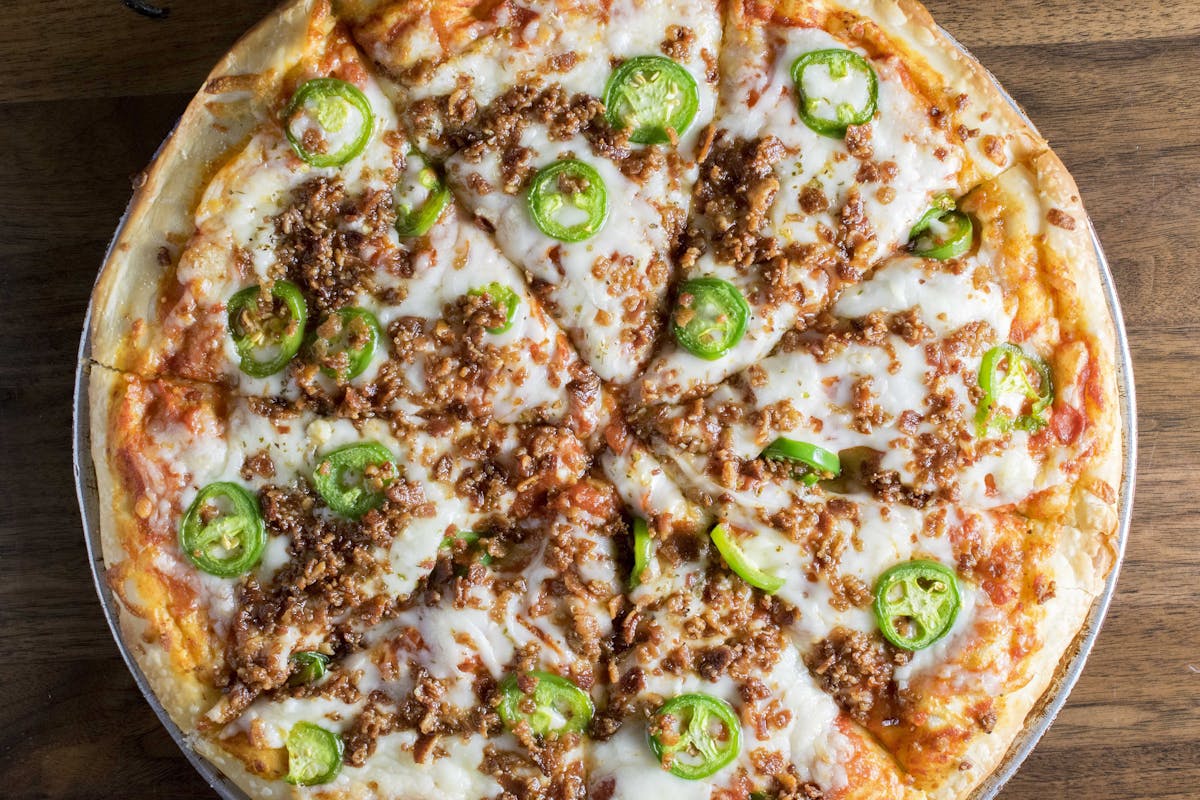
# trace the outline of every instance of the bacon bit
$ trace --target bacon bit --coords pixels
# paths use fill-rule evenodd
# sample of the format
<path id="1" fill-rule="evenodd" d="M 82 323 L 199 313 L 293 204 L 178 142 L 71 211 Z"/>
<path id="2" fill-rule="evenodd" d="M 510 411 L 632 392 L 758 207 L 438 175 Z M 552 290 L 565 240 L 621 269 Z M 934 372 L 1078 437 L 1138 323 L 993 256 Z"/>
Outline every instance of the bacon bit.
<path id="1" fill-rule="evenodd" d="M 981 147 L 984 154 L 990 161 L 998 166 L 1004 166 L 1007 162 L 1007 156 L 1004 149 L 1004 143 L 1002 138 L 990 134 L 983 137 L 981 141 Z"/>
<path id="2" fill-rule="evenodd" d="M 993 474 L 989 473 L 985 476 L 984 482 L 985 484 L 985 495 L 990 498 L 997 496 L 998 492 L 996 485 L 995 479 Z"/>
<path id="3" fill-rule="evenodd" d="M 1057 208 L 1051 208 L 1047 213 L 1047 219 L 1049 223 L 1058 227 L 1071 231 L 1075 230 L 1076 224 L 1074 217 Z"/>

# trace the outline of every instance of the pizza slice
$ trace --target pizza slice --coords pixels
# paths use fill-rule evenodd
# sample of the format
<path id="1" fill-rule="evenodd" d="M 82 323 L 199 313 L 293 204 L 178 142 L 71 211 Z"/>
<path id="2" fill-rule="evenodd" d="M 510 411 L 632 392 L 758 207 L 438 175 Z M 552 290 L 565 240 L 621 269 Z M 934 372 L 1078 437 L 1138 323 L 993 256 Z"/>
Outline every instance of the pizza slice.
<path id="1" fill-rule="evenodd" d="M 527 799 L 583 797 L 587 782 L 584 733 L 593 715 L 592 695 L 602 677 L 601 661 L 612 623 L 611 607 L 622 591 L 615 572 L 614 530 L 623 527 L 610 487 L 586 481 L 535 514 L 516 521 L 457 534 L 443 546 L 432 572 L 417 593 L 363 637 L 358 648 L 334 655 L 317 673 L 259 698 L 206 742 L 206 749 L 225 762 L 235 757 L 251 786 L 293 775 L 297 764 L 296 732 L 316 727 L 342 742 L 337 776 L 308 790 L 313 797 L 376 796 L 429 796 L 440 791 L 455 797 L 486 797 L 508 792 Z"/>
<path id="2" fill-rule="evenodd" d="M 353 21 L 359 42 L 397 83 L 401 111 L 422 151 L 442 160 L 454 192 L 493 233 L 502 250 L 528 274 L 537 295 L 566 329 L 586 361 L 602 379 L 627 383 L 647 360 L 660 328 L 666 291 L 672 275 L 671 256 L 687 215 L 691 188 L 715 98 L 715 74 L 720 28 L 715 5 L 697 0 L 662 3 L 622 0 L 614 3 L 491 3 L 345 2 L 342 9 Z"/>
<path id="3" fill-rule="evenodd" d="M 875 7 L 804 2 L 762 3 L 741 1 L 728 4 L 721 62 L 721 83 L 713 135 L 707 143 L 671 317 L 673 335 L 638 387 L 642 403 L 674 401 L 697 393 L 766 356 L 790 328 L 803 326 L 846 286 L 859 282 L 881 260 L 903 249 L 946 254 L 960 246 L 966 229 L 952 226 L 955 201 L 982 180 L 1009 167 L 1036 143 L 982 70 L 935 29 L 923 10 L 915 6 L 896 7 L 886 21 L 872 19 Z"/>
<path id="4" fill-rule="evenodd" d="M 808 485 L 859 486 L 882 502 L 920 508 L 938 502 L 960 502 L 974 508 L 1013 508 L 1030 517 L 1093 529 L 1106 536 L 1115 526 L 1115 490 L 1121 443 L 1115 433 L 1115 379 L 1112 344 L 1104 311 L 1082 310 L 1080 293 L 1099 297 L 1099 286 L 1089 284 L 1094 258 L 1085 230 L 1070 228 L 1079 212 L 1072 191 L 1054 185 L 1062 171 L 1056 160 L 1043 155 L 1032 170 L 1021 165 L 981 185 L 961 200 L 962 215 L 978 240 L 955 259 L 908 256 L 888 260 L 866 280 L 848 289 L 804 330 L 787 333 L 774 353 L 724 382 L 706 398 L 651 412 L 644 421 L 661 454 L 677 453 L 691 472 L 711 477 L 715 492 L 750 488 L 775 476 L 801 472 Z"/>
<path id="5" fill-rule="evenodd" d="M 761 594 L 706 556 L 703 542 L 693 535 L 678 533 L 656 539 L 655 568 L 644 572 L 630 596 L 630 605 L 619 624 L 607 703 L 592 731 L 591 797 L 634 798 L 658 791 L 689 798 L 759 795 L 774 797 L 829 798 L 915 797 L 891 760 L 813 680 L 787 630 L 794 614 L 785 604 Z"/>

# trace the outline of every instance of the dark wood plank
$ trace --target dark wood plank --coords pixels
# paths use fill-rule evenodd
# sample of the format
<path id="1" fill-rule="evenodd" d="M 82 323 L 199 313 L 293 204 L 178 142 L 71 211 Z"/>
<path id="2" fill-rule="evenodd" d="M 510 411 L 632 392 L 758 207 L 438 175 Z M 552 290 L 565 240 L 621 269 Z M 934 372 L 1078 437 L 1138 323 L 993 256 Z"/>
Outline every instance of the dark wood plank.
<path id="1" fill-rule="evenodd" d="M 270 9 L 273 0 L 173 0 L 168 21 L 144 20 L 115 0 L 0 1 L 0 236 L 0 622 L 5 667 L 0 697 L 0 795 L 13 798 L 212 797 L 143 702 L 116 651 L 92 590 L 75 503 L 70 460 L 70 397 L 78 336 L 96 268 L 129 195 L 129 179 L 147 162 L 208 70 L 246 28 Z M 1142 436 L 1136 521 L 1116 600 L 1089 664 L 1061 717 L 1000 798 L 1007 800 L 1084 797 L 1094 800 L 1182 800 L 1200 797 L 1200 548 L 1193 528 L 1200 513 L 1200 429 L 1195 415 L 1200 349 L 1200 270 L 1193 243 L 1200 225 L 1200 109 L 1191 85 L 1200 70 L 1200 6 L 1194 1 L 1141 3 L 1133 14 L 1128 3 L 1049 4 L 1032 0 L 987 4 L 933 0 L 934 17 L 978 55 L 1033 117 L 1071 169 L 1107 249 L 1126 311 L 1137 373 Z"/>

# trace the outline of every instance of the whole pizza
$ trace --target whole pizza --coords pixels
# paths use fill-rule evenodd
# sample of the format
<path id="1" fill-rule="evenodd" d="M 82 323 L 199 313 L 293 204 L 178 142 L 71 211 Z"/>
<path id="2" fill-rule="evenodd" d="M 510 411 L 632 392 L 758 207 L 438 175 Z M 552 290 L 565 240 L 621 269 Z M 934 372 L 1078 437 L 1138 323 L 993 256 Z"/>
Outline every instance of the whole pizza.
<path id="1" fill-rule="evenodd" d="M 1121 443 L 1114 333 L 1088 223 L 1071 176 L 980 67 L 912 0 L 293 0 L 257 27 L 215 69 L 142 181 L 93 295 L 90 407 L 104 556 L 125 642 L 189 744 L 255 798 L 532 798 L 785 800 L 964 798 L 996 768 L 1053 679 L 1115 561 Z"/>

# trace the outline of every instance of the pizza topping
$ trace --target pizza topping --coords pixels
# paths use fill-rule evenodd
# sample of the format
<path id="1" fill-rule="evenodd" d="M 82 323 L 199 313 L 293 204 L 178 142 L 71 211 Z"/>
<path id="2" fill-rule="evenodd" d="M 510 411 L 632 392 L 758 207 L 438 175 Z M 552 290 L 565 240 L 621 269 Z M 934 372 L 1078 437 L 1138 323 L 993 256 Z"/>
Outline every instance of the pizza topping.
<path id="1" fill-rule="evenodd" d="M 603 96 L 608 120 L 615 129 L 629 129 L 629 141 L 641 144 L 675 143 L 691 124 L 698 110 L 699 99 L 696 81 L 689 72 L 672 59 L 663 56 L 646 55 L 629 59 L 614 71 L 607 82 Z"/>
<path id="2" fill-rule="evenodd" d="M 497 711 L 506 726 L 512 731 L 525 724 L 532 732 L 542 737 L 585 731 L 595 711 L 590 696 L 571 681 L 548 672 L 533 671 L 525 673 L 509 675 L 499 687 L 499 701 Z"/>
<path id="3" fill-rule="evenodd" d="M 299 88 L 284 111 L 283 122 L 286 136 L 297 156 L 310 165 L 319 168 L 342 166 L 363 152 L 373 132 L 374 118 L 370 103 L 361 90 L 351 84 L 332 78 L 319 78 L 308 81 Z"/>
<path id="4" fill-rule="evenodd" d="M 470 290 L 469 295 L 486 298 L 503 311 L 501 324 L 484 328 L 488 333 L 496 335 L 508 332 L 513 326 L 517 311 L 520 305 L 520 298 L 514 290 L 502 284 L 494 282 L 483 287 Z"/>
<path id="5" fill-rule="evenodd" d="M 450 190 L 432 166 L 428 165 L 423 156 L 414 153 L 410 160 L 410 168 L 406 170 L 406 178 L 397 188 L 396 220 L 395 227 L 400 238 L 411 238 L 425 235 L 438 220 L 451 199 Z M 414 176 L 412 167 L 417 167 Z"/>
<path id="6" fill-rule="evenodd" d="M 1049 365 L 1040 358 L 1028 354 L 1015 344 L 1005 343 L 994 347 L 984 354 L 978 373 L 979 387 L 984 393 L 976 412 L 976 435 L 983 438 L 990 429 L 1003 433 L 1016 429 L 1030 432 L 1039 430 L 1047 424 L 1046 412 L 1054 398 L 1054 388 Z"/>
<path id="7" fill-rule="evenodd" d="M 848 127 L 867 124 L 875 114 L 878 96 L 878 78 L 873 68 L 861 55 L 845 49 L 826 49 L 809 52 L 801 56 L 793 63 L 791 74 L 798 94 L 801 119 L 815 133 L 838 139 L 846 136 Z"/>
<path id="8" fill-rule="evenodd" d="M 751 311 L 742 292 L 728 281 L 713 277 L 690 279 L 681 287 L 672 320 L 673 333 L 678 344 L 693 355 L 706 360 L 716 360 L 733 348 L 742 339 Z"/>
<path id="9" fill-rule="evenodd" d="M 380 443 L 367 442 L 348 445 L 328 453 L 313 471 L 313 484 L 334 513 L 353 519 L 358 519 L 384 501 L 386 487 L 398 477 L 398 468 L 391 452 Z"/>
<path id="10" fill-rule="evenodd" d="M 486 538 L 484 534 L 471 530 L 460 530 L 451 536 L 447 536 L 440 548 L 449 552 L 452 559 L 466 554 L 471 561 L 477 560 L 480 565 L 490 566 L 494 560 L 487 548 Z M 467 568 L 456 568 L 456 572 L 465 574 Z"/>
<path id="11" fill-rule="evenodd" d="M 841 464 L 838 454 L 816 445 L 779 436 L 762 453 L 762 458 L 797 463 L 802 466 L 792 475 L 807 485 L 813 485 L 820 480 L 837 477 L 841 472 Z"/>
<path id="12" fill-rule="evenodd" d="M 689 780 L 698 780 L 711 776 L 732 762 L 739 754 L 741 743 L 741 728 L 737 715 L 729 704 L 720 698 L 700 693 L 691 693 L 674 697 L 658 708 L 651 722 L 649 733 L 649 745 L 665 769 L 675 776 Z"/>
<path id="13" fill-rule="evenodd" d="M 883 573 L 876 583 L 874 609 L 876 620 L 882 634 L 892 645 L 910 651 L 924 649 L 946 635 L 957 617 L 961 603 L 957 578 L 952 570 L 938 562 L 926 560 L 916 560 L 894 566 Z"/>
<path id="14" fill-rule="evenodd" d="M 608 198 L 604 181 L 594 167 L 575 159 L 565 158 L 541 169 L 534 178 L 528 193 L 528 205 L 533 221 L 545 235 L 565 242 L 581 242 L 593 236 L 603 227 L 608 216 Z"/>
<path id="15" fill-rule="evenodd" d="M 216 482 L 202 488 L 182 518 L 179 534 L 180 546 L 186 557 L 196 566 L 207 573 L 224 578 L 235 577 L 249 571 L 257 564 L 266 545 L 265 526 L 256 501 L 242 486 L 228 482 Z"/>
<path id="16" fill-rule="evenodd" d="M 363 308 L 351 307 L 341 309 L 327 317 L 317 328 L 309 350 L 324 374 L 340 382 L 349 381 L 363 373 L 371 362 L 382 334 L 380 325 L 375 315 Z"/>
<path id="17" fill-rule="evenodd" d="M 630 590 L 634 589 L 642 583 L 646 576 L 646 571 L 649 567 L 653 559 L 654 545 L 646 520 L 636 516 L 633 521 L 633 534 L 634 538 L 633 545 L 634 563 L 629 580 L 629 586 Z"/>
<path id="18" fill-rule="evenodd" d="M 307 319 L 307 305 L 299 287 L 288 281 L 276 280 L 269 287 L 256 285 L 242 290 L 233 295 L 228 302 L 228 327 L 240 359 L 239 367 L 245 373 L 253 377 L 263 378 L 281 371 L 299 351 L 304 337 L 304 330 Z"/>
<path id="19" fill-rule="evenodd" d="M 731 535 L 726 525 L 722 523 L 713 528 L 708 534 L 727 564 L 735 573 L 749 584 L 769 594 L 777 592 L 785 583 L 783 578 L 767 573 L 756 566 L 747 556 Z"/>
<path id="20" fill-rule="evenodd" d="M 288 686 L 298 686 L 315 683 L 323 678 L 328 668 L 330 661 L 330 657 L 322 653 L 314 651 L 304 651 L 292 655 L 290 659 L 294 669 L 288 680 Z"/>
<path id="21" fill-rule="evenodd" d="M 914 255 L 935 260 L 946 260 L 960 257 L 970 250 L 974 233 L 971 218 L 956 209 L 956 204 L 953 198 L 947 194 L 940 194 L 935 198 L 932 206 L 922 216 L 909 232 L 909 246 Z"/>
<path id="22" fill-rule="evenodd" d="M 288 757 L 288 771 L 285 780 L 295 785 L 308 786 L 328 783 L 336 777 L 342 766 L 344 745 L 340 736 L 313 723 L 300 722 L 293 726 L 286 741 Z"/>

